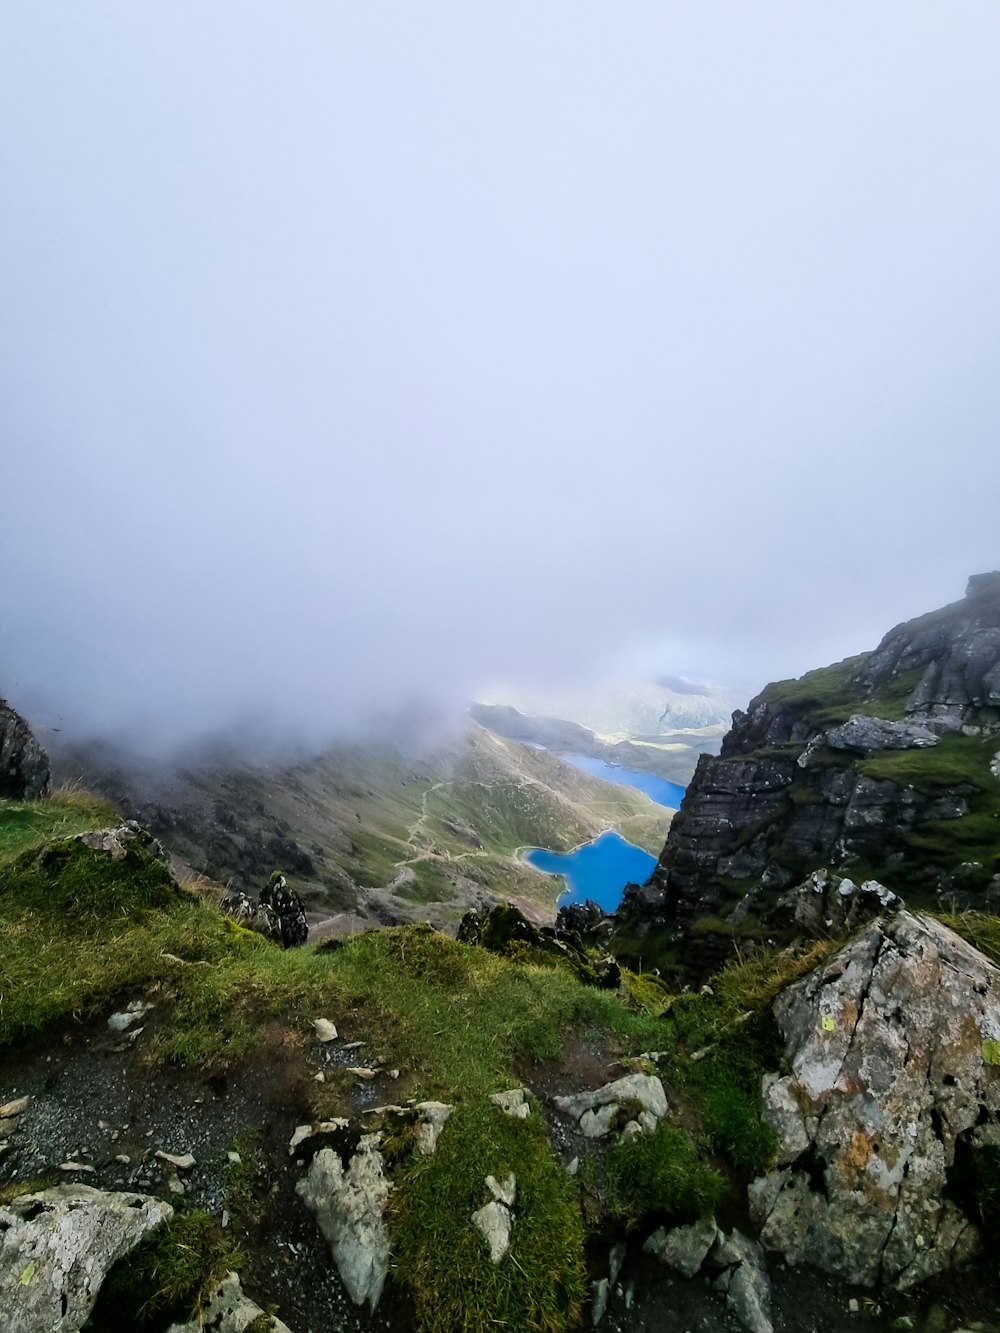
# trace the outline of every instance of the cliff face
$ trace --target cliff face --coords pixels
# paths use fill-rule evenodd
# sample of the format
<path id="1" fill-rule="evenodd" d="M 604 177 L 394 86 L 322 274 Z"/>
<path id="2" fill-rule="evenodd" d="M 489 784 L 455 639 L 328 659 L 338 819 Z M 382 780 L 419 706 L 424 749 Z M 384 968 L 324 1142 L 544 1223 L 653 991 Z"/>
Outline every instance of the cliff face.
<path id="1" fill-rule="evenodd" d="M 45 752 L 36 740 L 27 723 L 4 699 L 0 698 L 0 798 L 19 800 L 35 798 L 44 794 L 49 787 L 49 764 Z"/>
<path id="2" fill-rule="evenodd" d="M 819 867 L 832 867 L 856 880 L 875 877 L 909 897 L 937 895 L 960 906 L 990 907 L 1000 894 L 1000 574 L 973 576 L 964 600 L 895 627 L 874 651 L 790 681 L 770 685 L 734 718 L 719 757 L 702 757 L 650 883 L 629 896 L 625 911 L 648 921 L 673 920 L 682 925 L 712 915 L 751 930 L 777 895 Z"/>

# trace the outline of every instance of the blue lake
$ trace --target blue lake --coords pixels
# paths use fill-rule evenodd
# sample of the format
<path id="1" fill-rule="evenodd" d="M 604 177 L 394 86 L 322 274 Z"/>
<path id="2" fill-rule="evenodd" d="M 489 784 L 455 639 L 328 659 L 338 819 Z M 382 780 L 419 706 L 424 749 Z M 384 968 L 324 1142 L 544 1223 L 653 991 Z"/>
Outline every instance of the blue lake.
<path id="1" fill-rule="evenodd" d="M 622 838 L 617 832 L 607 831 L 592 841 L 565 855 L 533 847 L 524 853 L 525 862 L 545 873 L 565 876 L 568 888 L 558 901 L 558 906 L 592 899 L 606 911 L 612 912 L 619 906 L 625 883 L 642 883 L 649 878 L 656 864 L 656 858 Z"/>
<path id="2" fill-rule="evenodd" d="M 566 753 L 559 755 L 562 759 L 590 775 L 615 784 L 634 787 L 648 795 L 655 802 L 673 810 L 679 809 L 686 787 L 650 773 L 625 769 L 588 756 Z"/>

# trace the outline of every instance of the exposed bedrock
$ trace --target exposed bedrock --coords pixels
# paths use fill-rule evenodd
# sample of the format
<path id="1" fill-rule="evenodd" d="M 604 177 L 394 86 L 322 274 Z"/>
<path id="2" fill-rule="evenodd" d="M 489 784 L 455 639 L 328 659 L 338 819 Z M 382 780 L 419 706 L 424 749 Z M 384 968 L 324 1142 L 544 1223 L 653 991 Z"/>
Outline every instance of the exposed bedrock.
<path id="1" fill-rule="evenodd" d="M 792 1263 L 807 1262 L 856 1284 L 888 1283 L 903 1289 L 972 1257 L 981 1237 L 967 1211 L 969 1167 L 981 1150 L 1000 1144 L 1000 972 L 978 951 L 935 920 L 903 912 L 878 922 L 778 998 L 774 1009 L 784 1040 L 788 1074 L 768 1076 L 763 1083 L 764 1116 L 780 1139 L 775 1169 L 750 1186 L 751 1207 L 764 1246 Z"/>

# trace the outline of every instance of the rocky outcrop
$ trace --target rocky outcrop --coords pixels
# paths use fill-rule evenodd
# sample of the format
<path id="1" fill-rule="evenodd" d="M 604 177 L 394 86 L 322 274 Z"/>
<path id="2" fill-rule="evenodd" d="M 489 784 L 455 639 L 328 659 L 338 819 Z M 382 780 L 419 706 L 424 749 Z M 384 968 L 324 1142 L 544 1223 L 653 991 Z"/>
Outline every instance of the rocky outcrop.
<path id="1" fill-rule="evenodd" d="M 990 766 L 1000 746 L 1000 573 L 972 578 L 965 600 L 894 628 L 874 651 L 792 681 L 769 685 L 743 712 L 737 711 L 718 757 L 702 757 L 650 882 L 627 891 L 618 923 L 638 929 L 672 920 L 682 932 L 696 919 L 707 915 L 726 919 L 750 888 L 759 887 L 773 898 L 821 867 L 878 879 L 892 888 L 936 892 L 959 906 L 982 906 L 988 893 L 1000 899 L 995 829 L 986 821 L 1000 814 L 1000 781 Z"/>
<path id="2" fill-rule="evenodd" d="M 174 1214 L 169 1204 L 141 1194 L 112 1193 L 80 1185 L 66 1185 L 19 1197 L 0 1209 L 0 1302 L 6 1333 L 36 1333 L 40 1330 L 76 1330 L 83 1326 L 92 1310 L 107 1272 L 151 1230 Z"/>
<path id="3" fill-rule="evenodd" d="M 591 1139 L 604 1137 L 620 1126 L 624 1138 L 637 1133 L 652 1133 L 667 1110 L 667 1100 L 661 1080 L 654 1075 L 633 1073 L 593 1090 L 553 1098 L 553 1103 L 559 1111 L 577 1121 L 584 1136 Z"/>
<path id="4" fill-rule="evenodd" d="M 35 799 L 48 791 L 50 778 L 48 757 L 35 738 L 27 722 L 4 700 L 0 698 L 0 798 L 19 800 Z"/>
<path id="5" fill-rule="evenodd" d="M 202 1304 L 197 1318 L 183 1324 L 171 1324 L 166 1333 L 202 1333 L 205 1329 L 215 1333 L 243 1333 L 252 1326 L 253 1333 L 291 1333 L 287 1325 L 275 1316 L 267 1314 L 243 1292 L 238 1274 L 231 1270 Z"/>
<path id="6" fill-rule="evenodd" d="M 887 1281 L 902 1290 L 971 1257 L 980 1239 L 962 1198 L 959 1177 L 979 1150 L 1000 1144 L 1000 971 L 975 949 L 937 921 L 903 912 L 875 923 L 828 962 L 782 994 L 774 1005 L 790 1073 L 764 1079 L 764 1117 L 779 1137 L 775 1169 L 750 1187 L 751 1206 L 763 1245 L 792 1263 L 805 1262 L 864 1286 Z"/>
<path id="7" fill-rule="evenodd" d="M 458 926 L 457 937 L 461 943 L 478 945 L 498 954 L 521 959 L 531 953 L 547 956 L 567 966 L 583 983 L 606 989 L 617 990 L 621 983 L 621 969 L 611 956 L 597 957 L 590 956 L 581 937 L 574 932 L 533 925 L 514 904 L 496 904 L 482 917 L 474 908 L 466 912 Z"/>

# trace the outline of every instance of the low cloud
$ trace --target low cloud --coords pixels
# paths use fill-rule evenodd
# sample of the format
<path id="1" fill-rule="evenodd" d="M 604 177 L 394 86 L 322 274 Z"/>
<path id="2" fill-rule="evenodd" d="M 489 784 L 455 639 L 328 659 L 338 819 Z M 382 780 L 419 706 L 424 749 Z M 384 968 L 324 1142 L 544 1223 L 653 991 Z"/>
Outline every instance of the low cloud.
<path id="1" fill-rule="evenodd" d="M 270 5 L 180 6 L 166 16 L 135 10 L 121 24 L 68 10 L 55 33 L 29 7 L 11 19 L 0 101 L 20 131 L 2 147 L 8 206 L 0 220 L 3 471 L 0 691 L 71 734 L 124 732 L 147 747 L 173 747 L 207 731 L 259 729 L 318 743 L 405 712 L 455 717 L 487 682 L 581 683 L 642 657 L 651 669 L 759 685 L 871 646 L 895 622 L 962 595 L 967 574 L 995 566 L 999 181 L 991 169 L 1000 102 L 986 38 L 965 48 L 947 17 L 901 5 L 853 20 L 779 4 L 772 33 L 755 16 L 642 5 L 628 24 L 557 5 L 525 30 L 515 10 L 491 16 L 429 7 L 387 29 L 358 7 L 305 6 L 300 27 Z M 977 20 L 999 37 L 997 14 L 983 8 Z"/>

